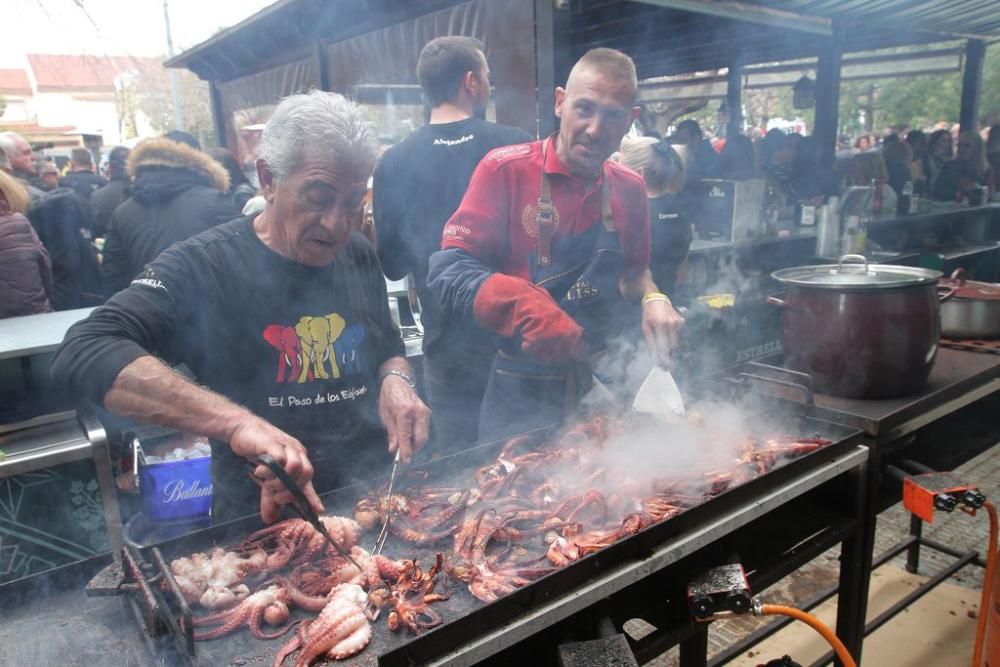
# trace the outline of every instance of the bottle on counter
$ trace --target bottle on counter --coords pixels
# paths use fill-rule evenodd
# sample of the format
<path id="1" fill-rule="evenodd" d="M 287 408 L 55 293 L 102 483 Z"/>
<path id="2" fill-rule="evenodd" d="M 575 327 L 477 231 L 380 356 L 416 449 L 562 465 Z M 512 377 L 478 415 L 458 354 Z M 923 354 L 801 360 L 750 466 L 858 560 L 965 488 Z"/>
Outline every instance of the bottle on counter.
<path id="1" fill-rule="evenodd" d="M 799 224 L 803 227 L 814 227 L 816 224 L 817 211 L 818 207 L 813 203 L 800 202 L 799 207 Z"/>
<path id="2" fill-rule="evenodd" d="M 817 248 L 815 253 L 820 257 L 839 257 L 840 231 L 839 217 L 835 215 L 835 203 L 831 202 L 818 207 L 816 217 Z"/>
<path id="3" fill-rule="evenodd" d="M 762 223 L 764 236 L 774 236 L 777 232 L 778 227 L 779 207 L 778 197 L 776 189 L 770 181 L 766 185 L 762 206 Z"/>
<path id="4" fill-rule="evenodd" d="M 911 203 L 914 197 L 914 186 L 912 181 L 907 181 L 903 187 L 897 202 L 897 215 L 904 216 L 910 214 L 911 208 Z"/>
<path id="5" fill-rule="evenodd" d="M 877 217 L 882 214 L 883 202 L 883 194 L 881 182 L 873 178 L 871 182 L 870 209 L 872 217 Z"/>

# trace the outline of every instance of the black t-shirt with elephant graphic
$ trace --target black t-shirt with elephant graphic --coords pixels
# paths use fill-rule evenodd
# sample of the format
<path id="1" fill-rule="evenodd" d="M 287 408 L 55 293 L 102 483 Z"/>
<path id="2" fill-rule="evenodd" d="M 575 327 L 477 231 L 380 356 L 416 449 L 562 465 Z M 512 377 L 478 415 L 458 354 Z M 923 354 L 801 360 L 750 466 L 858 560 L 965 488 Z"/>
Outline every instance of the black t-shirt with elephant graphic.
<path id="1" fill-rule="evenodd" d="M 304 443 L 317 470 L 317 488 L 371 475 L 370 464 L 386 457 L 384 432 L 377 414 L 377 368 L 387 359 L 405 354 L 402 341 L 389 313 L 385 284 L 372 246 L 356 233 L 331 265 L 316 269 L 288 260 L 264 245 L 254 232 L 251 219 L 242 218 L 201 233 L 164 251 L 131 285 L 71 330 L 54 363 L 53 373 L 66 379 L 74 390 L 99 403 L 122 368 L 148 350 L 172 363 L 185 363 L 201 384 L 239 403 Z M 213 443 L 215 489 L 246 496 L 255 492 L 240 461 L 222 443 Z"/>

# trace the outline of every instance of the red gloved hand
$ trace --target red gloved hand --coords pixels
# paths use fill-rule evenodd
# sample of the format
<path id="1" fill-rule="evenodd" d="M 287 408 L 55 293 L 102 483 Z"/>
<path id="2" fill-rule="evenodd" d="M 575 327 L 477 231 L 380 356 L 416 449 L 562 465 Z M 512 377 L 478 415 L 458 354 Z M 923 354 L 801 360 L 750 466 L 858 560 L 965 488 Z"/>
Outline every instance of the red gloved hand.
<path id="1" fill-rule="evenodd" d="M 581 355 L 584 349 L 582 328 L 556 304 L 547 291 L 523 279 L 495 272 L 480 287 L 474 300 L 473 309 L 476 320 L 484 327 L 504 337 L 512 337 L 519 334 L 522 340 L 522 349 L 540 361 L 548 363 L 559 363 L 569 361 Z"/>

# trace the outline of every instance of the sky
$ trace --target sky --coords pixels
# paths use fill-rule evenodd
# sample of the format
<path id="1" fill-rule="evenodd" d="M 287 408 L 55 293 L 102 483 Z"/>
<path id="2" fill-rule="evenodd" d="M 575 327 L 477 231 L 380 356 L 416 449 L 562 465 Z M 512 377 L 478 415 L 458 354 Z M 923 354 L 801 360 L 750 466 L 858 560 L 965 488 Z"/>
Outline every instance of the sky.
<path id="1" fill-rule="evenodd" d="M 165 56 L 167 51 L 163 8 L 164 0 L 0 0 L 4 17 L 4 33 L 0 43 L 0 68 L 25 68 L 25 53 L 91 54 L 100 55 Z M 200 43 L 220 30 L 235 24 L 274 2 L 276 0 L 167 0 L 175 53 Z"/>

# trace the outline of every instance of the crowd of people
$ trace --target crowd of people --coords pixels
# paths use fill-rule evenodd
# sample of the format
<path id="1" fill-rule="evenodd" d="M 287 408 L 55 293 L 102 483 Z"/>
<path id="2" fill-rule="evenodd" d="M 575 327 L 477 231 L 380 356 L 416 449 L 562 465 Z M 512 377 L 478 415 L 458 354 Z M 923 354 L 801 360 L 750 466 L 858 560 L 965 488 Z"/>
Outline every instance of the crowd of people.
<path id="1" fill-rule="evenodd" d="M 694 119 L 678 122 L 673 132 L 663 140 L 651 132 L 648 140 L 664 144 L 661 151 L 671 151 L 671 159 L 684 165 L 686 176 L 683 184 L 672 193 L 678 214 L 697 218 L 698 183 L 704 179 L 766 179 L 769 192 L 776 192 L 783 207 L 819 202 L 824 198 L 842 196 L 849 188 L 877 186 L 883 215 L 908 213 L 905 207 L 913 197 L 949 202 L 985 203 L 992 199 L 995 189 L 995 175 L 1000 167 L 1000 125 L 993 125 L 984 131 L 957 133 L 955 129 L 941 128 L 928 132 L 903 126 L 895 128 L 878 140 L 872 135 L 862 135 L 852 142 L 842 136 L 839 150 L 824 158 L 814 137 L 778 129 L 751 133 L 757 138 L 741 135 L 718 139 L 703 131 Z"/>
<path id="2" fill-rule="evenodd" d="M 135 152 L 116 146 L 107 154 L 106 165 L 99 174 L 90 149 L 74 148 L 63 175 L 50 159 L 38 158 L 25 138 L 13 132 L 0 133 L 0 170 L 9 177 L 0 206 L 6 224 L 0 231 L 0 249 L 14 257 L 37 257 L 38 271 L 23 273 L 12 262 L 0 266 L 0 285 L 10 286 L 0 306 L 1 317 L 97 305 L 124 287 L 150 261 L 170 245 L 239 215 L 242 210 L 259 211 L 264 201 L 231 152 L 220 146 L 203 151 L 194 136 L 177 131 L 140 143 Z M 966 200 L 974 188 L 983 187 L 991 199 L 1000 162 L 1000 124 L 983 131 L 958 134 L 955 128 L 941 127 L 929 132 L 904 126 L 892 128 L 882 136 L 862 134 L 852 142 L 843 136 L 834 160 L 824 163 L 814 138 L 777 130 L 712 140 L 693 119 L 680 121 L 668 138 L 627 136 L 615 158 L 644 176 L 651 208 L 655 270 L 665 291 L 671 291 L 691 237 L 690 221 L 696 217 L 699 180 L 764 178 L 789 206 L 842 194 L 848 187 L 879 184 L 885 211 L 899 210 L 911 196 L 947 201 Z M 401 249 L 397 220 L 406 219 L 400 212 L 412 203 L 395 196 L 398 192 L 415 192 L 420 210 L 451 211 L 458 207 L 472 169 L 487 149 L 528 140 L 527 132 L 460 116 L 450 101 L 433 106 L 434 119 L 379 162 L 374 181 L 402 183 L 402 187 L 373 187 L 374 207 L 384 209 L 381 258 L 386 275 L 395 280 L 412 273 L 427 322 L 437 318 L 437 305 L 425 285 L 428 258 L 441 239 L 433 229 L 422 228 L 419 246 Z M 407 174 L 395 165 L 400 154 L 416 161 L 435 158 L 423 145 L 459 140 L 474 128 L 478 150 L 467 157 L 460 176 L 441 191 L 423 186 L 419 179 L 454 171 L 430 169 L 424 174 Z M 465 381 L 455 384 L 443 351 L 458 345 L 474 349 L 488 343 L 473 332 L 454 332 L 452 341 L 435 339 L 436 327 L 431 327 L 431 338 L 425 346 L 431 369 L 428 382 L 443 399 L 447 391 L 464 391 Z M 471 385 L 482 384 L 483 372 L 463 375 Z M 28 200 L 14 193 L 10 188 L 23 188 Z"/>
<path id="3" fill-rule="evenodd" d="M 25 138 L 14 132 L 0 132 L 0 168 L 2 188 L 0 199 L 0 255 L 18 260 L 0 263 L 0 318 L 99 305 L 130 282 L 147 263 L 172 244 L 238 216 L 244 204 L 256 192 L 244 174 L 234 177 L 228 171 L 237 162 L 226 149 L 218 148 L 204 153 L 195 137 L 180 131 L 139 143 L 135 150 L 117 146 L 109 151 L 105 168 L 99 174 L 91 150 L 81 147 L 73 148 L 64 175 L 50 159 L 38 158 Z M 29 256 L 38 268 L 27 272 L 17 263 Z"/>

